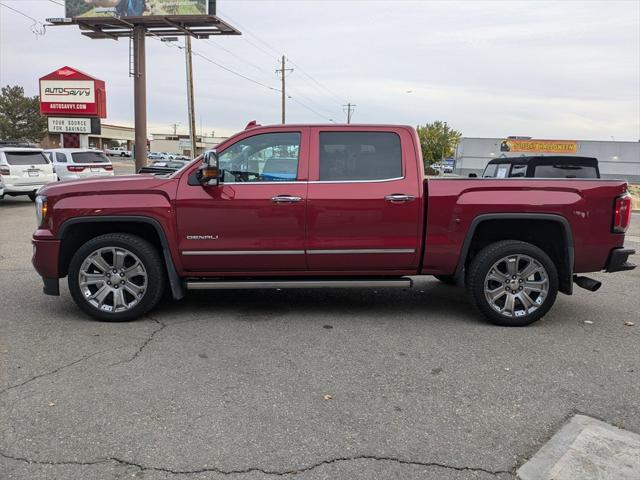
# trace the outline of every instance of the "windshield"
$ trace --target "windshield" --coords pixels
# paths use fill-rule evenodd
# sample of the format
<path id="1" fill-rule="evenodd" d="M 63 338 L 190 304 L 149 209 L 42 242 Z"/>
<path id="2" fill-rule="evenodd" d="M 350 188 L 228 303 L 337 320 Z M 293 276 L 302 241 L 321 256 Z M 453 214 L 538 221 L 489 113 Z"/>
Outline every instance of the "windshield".
<path id="1" fill-rule="evenodd" d="M 46 158 L 42 152 L 5 152 L 6 159 L 9 165 L 40 165 L 49 163 Z"/>
<path id="2" fill-rule="evenodd" d="M 108 163 L 110 162 L 104 153 L 100 152 L 75 152 L 71 154 L 71 156 L 74 163 L 80 163 L 84 164 L 91 163 Z"/>

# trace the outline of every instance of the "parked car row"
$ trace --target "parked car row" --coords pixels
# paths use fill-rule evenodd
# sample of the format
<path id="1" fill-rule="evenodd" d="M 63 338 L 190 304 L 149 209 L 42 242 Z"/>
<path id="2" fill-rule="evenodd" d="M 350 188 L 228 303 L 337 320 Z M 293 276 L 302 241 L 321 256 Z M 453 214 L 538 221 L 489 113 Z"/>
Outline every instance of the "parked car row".
<path id="1" fill-rule="evenodd" d="M 45 185 L 56 181 L 75 180 L 98 176 L 114 176 L 113 166 L 108 157 L 101 151 L 89 149 L 62 148 L 46 150 L 23 144 L 1 144 L 0 149 L 0 199 L 5 196 L 27 196 L 34 202 L 38 190 Z"/>
<path id="2" fill-rule="evenodd" d="M 188 161 L 192 159 L 186 156 L 173 153 L 163 152 L 148 152 L 147 157 L 148 160 L 173 160 Z"/>

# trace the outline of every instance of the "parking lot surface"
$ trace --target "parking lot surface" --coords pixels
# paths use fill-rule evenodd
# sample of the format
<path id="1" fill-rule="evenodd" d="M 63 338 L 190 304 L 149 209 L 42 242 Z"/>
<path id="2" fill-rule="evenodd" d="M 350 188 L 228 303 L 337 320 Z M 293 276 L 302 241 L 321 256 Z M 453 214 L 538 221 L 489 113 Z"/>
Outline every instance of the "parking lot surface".
<path id="1" fill-rule="evenodd" d="M 182 302 L 164 302 L 144 320 L 113 325 L 90 320 L 75 307 L 63 280 L 61 298 L 43 296 L 41 281 L 30 265 L 30 236 L 35 226 L 33 204 L 26 199 L 0 200 L 0 477 L 10 479 L 264 479 L 280 477 L 302 479 L 509 479 L 574 413 L 582 413 L 635 432 L 640 432 L 640 271 L 592 275 L 604 284 L 596 294 L 577 288 L 573 297 L 560 295 L 553 310 L 542 320 L 527 328 L 502 328 L 486 324 L 472 308 L 463 290 L 422 278 L 412 290 L 324 290 L 191 292 Z M 634 214 L 627 244 L 640 250 L 640 215 Z"/>

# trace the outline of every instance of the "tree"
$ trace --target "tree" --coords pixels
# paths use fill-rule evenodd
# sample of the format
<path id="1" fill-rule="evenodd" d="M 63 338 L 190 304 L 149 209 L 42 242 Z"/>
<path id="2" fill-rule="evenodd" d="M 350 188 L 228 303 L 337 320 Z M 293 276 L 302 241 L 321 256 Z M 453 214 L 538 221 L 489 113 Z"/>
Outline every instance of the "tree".
<path id="1" fill-rule="evenodd" d="M 35 142 L 39 142 L 47 134 L 47 119 L 40 114 L 39 109 L 39 100 L 38 96 L 30 97 L 25 97 L 23 86 L 8 86 L 2 87 L 0 95 L 0 140 L 26 140 Z"/>
<path id="2" fill-rule="evenodd" d="M 460 141 L 461 133 L 449 127 L 446 122 L 439 121 L 435 121 L 422 126 L 418 126 L 417 130 L 420 141 L 425 169 L 429 168 L 433 164 L 450 157 L 454 155 L 456 147 Z"/>

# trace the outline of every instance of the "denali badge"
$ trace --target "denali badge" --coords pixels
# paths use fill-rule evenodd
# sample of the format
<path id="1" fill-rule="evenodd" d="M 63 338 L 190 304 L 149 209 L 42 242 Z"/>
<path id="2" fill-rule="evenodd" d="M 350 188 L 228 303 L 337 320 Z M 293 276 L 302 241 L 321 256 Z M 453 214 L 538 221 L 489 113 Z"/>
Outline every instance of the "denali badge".
<path id="1" fill-rule="evenodd" d="M 218 235 L 187 235 L 186 238 L 188 240 L 216 240 L 218 239 Z"/>

